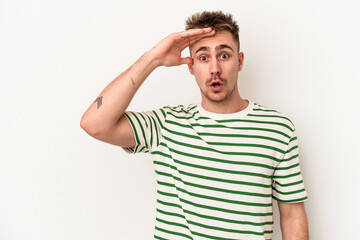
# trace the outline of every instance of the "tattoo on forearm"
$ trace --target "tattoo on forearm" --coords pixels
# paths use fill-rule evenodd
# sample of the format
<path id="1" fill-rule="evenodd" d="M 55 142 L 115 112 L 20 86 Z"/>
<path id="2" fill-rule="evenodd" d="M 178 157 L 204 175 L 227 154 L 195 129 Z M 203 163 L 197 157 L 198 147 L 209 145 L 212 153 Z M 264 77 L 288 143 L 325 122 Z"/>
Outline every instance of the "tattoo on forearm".
<path id="1" fill-rule="evenodd" d="M 94 102 L 97 102 L 97 108 L 99 108 L 102 104 L 102 98 L 104 97 L 101 96 L 97 98 Z"/>

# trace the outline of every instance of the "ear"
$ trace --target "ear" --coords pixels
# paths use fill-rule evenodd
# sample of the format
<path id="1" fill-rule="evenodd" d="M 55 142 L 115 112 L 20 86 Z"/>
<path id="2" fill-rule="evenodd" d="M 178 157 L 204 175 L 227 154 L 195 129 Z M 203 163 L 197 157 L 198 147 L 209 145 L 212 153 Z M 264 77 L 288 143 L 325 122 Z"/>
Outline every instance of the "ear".
<path id="1" fill-rule="evenodd" d="M 239 54 L 239 60 L 238 71 L 241 71 L 243 66 L 244 58 L 244 54 L 245 53 L 241 52 Z"/>
<path id="2" fill-rule="evenodd" d="M 193 68 L 193 63 L 189 64 L 187 64 L 189 71 L 191 75 L 194 75 Z"/>

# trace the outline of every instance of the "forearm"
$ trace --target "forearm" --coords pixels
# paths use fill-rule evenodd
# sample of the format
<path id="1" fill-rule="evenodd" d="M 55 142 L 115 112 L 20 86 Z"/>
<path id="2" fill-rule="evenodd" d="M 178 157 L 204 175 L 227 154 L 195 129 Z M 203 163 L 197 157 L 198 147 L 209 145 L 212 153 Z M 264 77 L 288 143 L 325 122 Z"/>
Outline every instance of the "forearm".
<path id="1" fill-rule="evenodd" d="M 309 239 L 308 228 L 308 223 L 306 214 L 304 208 L 299 208 L 295 210 L 287 213 L 281 213 L 280 211 L 280 216 L 282 235 L 282 239 L 285 240 L 307 240 Z"/>
<path id="2" fill-rule="evenodd" d="M 108 136 L 117 124 L 138 89 L 145 80 L 154 69 L 159 66 L 177 66 L 183 64 L 192 64 L 192 57 L 181 58 L 181 53 L 185 48 L 202 38 L 216 34 L 211 28 L 205 28 L 203 29 L 192 29 L 178 33 L 173 33 L 161 41 L 154 47 L 146 53 L 135 63 L 127 70 L 111 82 L 100 94 L 97 99 L 87 110 L 83 116 L 80 124 L 82 128 L 86 130 L 90 135 L 95 136 L 103 135 Z"/>
<path id="3" fill-rule="evenodd" d="M 88 129 L 94 135 L 107 132 L 116 124 L 127 108 L 139 87 L 157 66 L 157 62 L 152 56 L 151 52 L 147 52 L 136 62 L 128 69 L 116 78 L 101 92 L 95 101 L 90 106 L 84 114 L 81 120 L 81 125 Z"/>

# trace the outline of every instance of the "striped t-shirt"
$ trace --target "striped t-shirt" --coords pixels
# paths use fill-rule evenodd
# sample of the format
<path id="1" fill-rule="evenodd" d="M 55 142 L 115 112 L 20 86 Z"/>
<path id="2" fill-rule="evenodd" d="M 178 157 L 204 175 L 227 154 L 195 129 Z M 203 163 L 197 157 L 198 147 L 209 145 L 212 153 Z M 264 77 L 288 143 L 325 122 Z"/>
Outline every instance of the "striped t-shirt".
<path id="1" fill-rule="evenodd" d="M 157 110 L 145 112 L 136 112 L 126 111 L 125 115 L 130 122 L 137 142 L 135 148 L 125 148 L 126 151 L 134 153 L 152 153 L 157 183 L 157 207 L 154 239 L 219 239 L 223 240 L 244 239 L 272 239 L 273 221 L 272 198 L 284 202 L 304 202 L 307 198 L 300 170 L 297 137 L 294 125 L 287 117 L 277 111 L 266 108 L 249 100 L 249 106 L 240 112 L 229 114 L 212 113 L 203 109 L 201 104 L 181 105 L 174 107 L 167 106 Z"/>

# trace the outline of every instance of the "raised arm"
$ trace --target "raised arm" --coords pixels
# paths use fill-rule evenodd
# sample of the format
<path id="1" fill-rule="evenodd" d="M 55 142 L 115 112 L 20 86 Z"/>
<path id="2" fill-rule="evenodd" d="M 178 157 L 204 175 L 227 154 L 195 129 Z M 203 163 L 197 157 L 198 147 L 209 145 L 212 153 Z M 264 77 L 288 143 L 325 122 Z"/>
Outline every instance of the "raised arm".
<path id="1" fill-rule="evenodd" d="M 112 81 L 100 94 L 83 115 L 81 120 L 80 125 L 88 134 L 99 140 L 123 147 L 134 147 L 135 143 L 134 135 L 130 124 L 123 114 L 138 89 L 153 70 L 160 66 L 174 66 L 191 63 L 191 57 L 181 58 L 181 52 L 188 46 L 205 37 L 213 35 L 216 32 L 210 28 L 203 29 L 193 29 L 177 33 L 173 33 L 161 41 L 154 47 L 143 55 L 129 68 Z"/>

